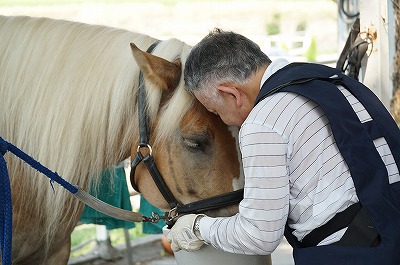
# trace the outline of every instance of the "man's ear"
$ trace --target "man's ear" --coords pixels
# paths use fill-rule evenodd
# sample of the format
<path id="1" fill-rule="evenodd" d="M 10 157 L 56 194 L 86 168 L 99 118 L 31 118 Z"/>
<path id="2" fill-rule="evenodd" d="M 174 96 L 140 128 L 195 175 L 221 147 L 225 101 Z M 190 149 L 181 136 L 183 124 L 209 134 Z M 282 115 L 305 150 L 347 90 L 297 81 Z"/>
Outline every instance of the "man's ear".
<path id="1" fill-rule="evenodd" d="M 236 104 L 239 108 L 240 107 L 243 105 L 243 94 L 234 86 L 223 84 L 218 86 L 218 89 L 221 93 L 222 91 L 223 96 L 234 97 L 236 102 Z"/>

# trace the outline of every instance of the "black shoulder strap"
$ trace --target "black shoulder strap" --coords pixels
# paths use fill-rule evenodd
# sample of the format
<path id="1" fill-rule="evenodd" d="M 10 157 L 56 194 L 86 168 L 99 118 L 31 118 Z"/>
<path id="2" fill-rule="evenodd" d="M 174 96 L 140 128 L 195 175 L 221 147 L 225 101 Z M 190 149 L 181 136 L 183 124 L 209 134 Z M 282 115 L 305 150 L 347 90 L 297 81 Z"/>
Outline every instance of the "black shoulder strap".
<path id="1" fill-rule="evenodd" d="M 294 85 L 306 83 L 315 80 L 329 81 L 329 82 L 333 83 L 337 80 L 340 80 L 340 76 L 343 74 L 339 70 L 325 66 L 309 63 L 292 63 L 274 73 L 271 77 L 267 79 L 263 85 L 257 98 L 256 99 L 255 105 L 259 103 L 262 100 L 286 87 Z M 285 74 L 281 73 L 285 72 Z"/>

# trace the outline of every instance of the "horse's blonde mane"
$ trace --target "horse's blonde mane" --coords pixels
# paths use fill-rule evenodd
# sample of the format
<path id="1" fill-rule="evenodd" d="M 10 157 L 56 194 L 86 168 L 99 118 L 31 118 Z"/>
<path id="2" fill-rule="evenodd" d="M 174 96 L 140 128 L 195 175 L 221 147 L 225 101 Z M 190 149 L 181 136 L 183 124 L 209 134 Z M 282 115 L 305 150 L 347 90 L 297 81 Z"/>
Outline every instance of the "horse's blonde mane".
<path id="1" fill-rule="evenodd" d="M 136 92 L 138 84 L 139 69 L 132 56 L 129 43 L 133 42 L 141 49 L 146 49 L 156 40 L 148 36 L 108 27 L 42 18 L 16 17 L 0 17 L 1 40 L 0 49 L 0 114 L 0 136 L 11 142 L 72 183 L 87 189 L 89 180 L 103 169 L 127 157 L 132 143 L 138 139 L 136 100 Z M 23 207 L 26 202 L 36 202 L 37 211 L 41 212 L 45 221 L 43 233 L 51 239 L 56 228 L 65 215 L 76 212 L 78 208 L 76 199 L 65 209 L 66 200 L 71 200 L 67 192 L 57 185 L 52 189 L 47 178 L 36 173 L 7 155 L 12 183 L 24 182 L 17 197 L 23 197 L 18 207 Z M 181 83 L 168 105 L 162 109 L 162 115 L 159 120 L 157 139 L 164 139 L 176 129 L 181 116 L 190 106 L 192 99 L 184 90 Z M 170 61 L 180 58 L 184 61 L 190 47 L 178 40 L 172 39 L 160 43 L 153 53 Z M 161 94 L 160 90 L 148 85 L 148 108 L 153 122 L 159 109 Z M 32 207 L 30 203 L 24 207 Z"/>

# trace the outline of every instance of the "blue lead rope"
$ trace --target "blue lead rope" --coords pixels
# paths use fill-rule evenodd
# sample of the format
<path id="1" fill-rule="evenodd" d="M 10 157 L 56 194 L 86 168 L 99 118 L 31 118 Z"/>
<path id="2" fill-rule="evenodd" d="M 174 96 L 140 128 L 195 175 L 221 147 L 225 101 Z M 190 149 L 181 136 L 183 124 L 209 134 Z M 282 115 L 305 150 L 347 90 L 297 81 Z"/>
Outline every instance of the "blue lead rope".
<path id="1" fill-rule="evenodd" d="M 65 180 L 55 172 L 50 170 L 12 144 L 0 137 L 0 151 L 1 155 L 0 160 L 0 233 L 1 255 L 1 260 L 3 265 L 11 265 L 12 249 L 12 206 L 11 189 L 6 162 L 4 156 L 8 151 L 12 153 L 28 164 L 39 172 L 50 178 L 50 183 L 56 182 L 73 194 L 77 193 L 78 188 Z"/>
<path id="2" fill-rule="evenodd" d="M 3 155 L 7 152 L 7 146 L 2 138 L 0 136 L 0 150 L 1 154 L 0 161 L 0 206 L 0 232 L 1 254 L 1 258 L 2 264 L 7 265 L 11 265 L 12 247 L 12 211 L 11 192 L 10 181 L 8 176 L 8 172 L 6 162 Z"/>

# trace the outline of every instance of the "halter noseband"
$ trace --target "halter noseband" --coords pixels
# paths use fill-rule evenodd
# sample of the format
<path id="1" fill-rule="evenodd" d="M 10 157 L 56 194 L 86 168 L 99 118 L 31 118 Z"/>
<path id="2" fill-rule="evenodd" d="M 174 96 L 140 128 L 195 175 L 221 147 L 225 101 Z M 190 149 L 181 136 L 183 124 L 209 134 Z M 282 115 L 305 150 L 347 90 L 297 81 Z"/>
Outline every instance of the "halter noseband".
<path id="1" fill-rule="evenodd" d="M 150 132 L 149 125 L 149 118 L 146 109 L 146 97 L 143 73 L 140 72 L 139 77 L 138 100 L 138 106 L 139 128 L 140 138 L 139 143 L 135 157 L 132 160 L 130 178 L 131 184 L 134 189 L 139 192 L 139 189 L 135 181 L 135 169 L 140 162 L 143 162 L 146 166 L 157 187 L 168 204 L 171 210 L 163 216 L 159 216 L 157 213 L 153 213 L 151 217 L 146 218 L 144 221 L 155 222 L 163 218 L 167 224 L 171 227 L 174 223 L 179 214 L 198 213 L 208 210 L 212 210 L 228 206 L 239 203 L 243 198 L 243 189 L 238 190 L 187 204 L 182 205 L 176 199 L 166 184 L 154 161 L 152 154 L 152 149 L 149 143 Z M 147 50 L 148 54 L 152 52 L 161 41 L 157 41 L 150 46 Z M 142 149 L 148 149 L 148 154 L 143 156 Z"/>

